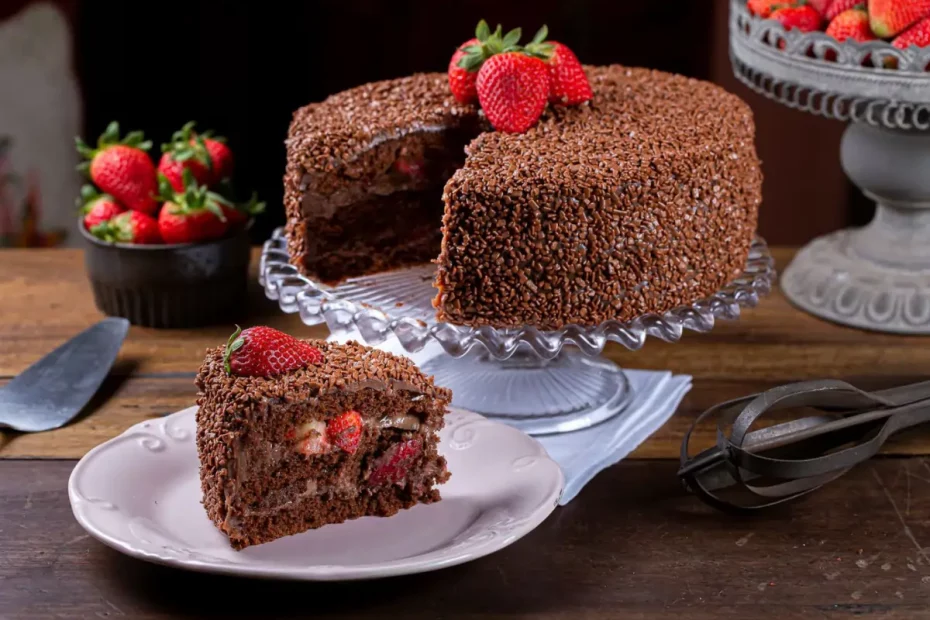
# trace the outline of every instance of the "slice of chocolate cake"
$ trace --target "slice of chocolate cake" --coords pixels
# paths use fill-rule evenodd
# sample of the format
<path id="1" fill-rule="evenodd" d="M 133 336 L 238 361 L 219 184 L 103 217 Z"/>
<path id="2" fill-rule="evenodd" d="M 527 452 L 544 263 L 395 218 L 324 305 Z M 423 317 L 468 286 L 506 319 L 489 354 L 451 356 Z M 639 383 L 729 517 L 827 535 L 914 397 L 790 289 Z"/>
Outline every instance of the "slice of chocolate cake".
<path id="1" fill-rule="evenodd" d="M 434 385 L 432 378 L 423 375 L 410 360 L 352 342 L 343 345 L 317 341 L 301 341 L 261 326 L 234 335 L 226 345 L 208 350 L 195 382 L 198 388 L 197 441 L 204 506 L 209 517 L 238 550 L 318 527 L 364 516 L 386 517 L 417 504 L 440 501 L 438 486 L 450 478 L 445 459 L 437 453 L 438 432 L 442 427 L 452 392 Z"/>

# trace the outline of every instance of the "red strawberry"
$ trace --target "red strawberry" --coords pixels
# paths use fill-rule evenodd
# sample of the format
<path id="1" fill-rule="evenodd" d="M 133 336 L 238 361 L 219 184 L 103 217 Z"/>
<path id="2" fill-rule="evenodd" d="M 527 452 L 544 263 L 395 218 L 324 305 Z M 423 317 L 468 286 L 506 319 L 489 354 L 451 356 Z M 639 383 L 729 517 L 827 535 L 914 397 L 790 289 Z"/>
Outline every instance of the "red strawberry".
<path id="1" fill-rule="evenodd" d="M 900 34 L 891 42 L 893 46 L 901 49 L 905 49 L 910 46 L 925 47 L 930 46 L 930 16 L 921 20 Z"/>
<path id="2" fill-rule="evenodd" d="M 120 141 L 118 123 L 113 121 L 98 140 L 96 148 L 91 148 L 78 137 L 75 139 L 77 151 L 89 160 L 79 165 L 78 169 L 89 177 L 97 187 L 130 209 L 153 215 L 158 210 L 156 169 L 147 152 L 151 147 L 151 143 L 144 140 L 143 132 L 133 130 Z"/>
<path id="3" fill-rule="evenodd" d="M 137 211 L 125 211 L 107 220 L 96 225 L 89 231 L 95 236 L 105 241 L 112 242 L 138 244 L 158 244 L 162 242 L 159 231 L 158 222 L 150 215 Z"/>
<path id="4" fill-rule="evenodd" d="M 229 201 L 219 194 L 208 190 L 206 186 L 197 185 L 190 170 L 185 170 L 183 174 L 185 186 L 183 193 L 175 192 L 166 178 L 162 176 L 160 181 L 162 197 L 165 201 L 159 214 L 158 221 L 162 237 L 168 244 L 201 242 L 216 239 L 223 236 L 229 228 L 229 221 L 223 206 L 230 206 Z"/>
<path id="5" fill-rule="evenodd" d="M 834 19 L 841 13 L 854 8 L 860 8 L 865 10 L 867 5 L 867 0 L 833 0 L 823 14 L 827 21 L 830 22 Z"/>
<path id="6" fill-rule="evenodd" d="M 506 52 L 494 55 L 483 63 L 478 75 L 477 88 L 480 105 L 490 123 L 499 131 L 511 133 L 521 133 L 526 131 L 538 121 L 547 103 L 549 90 L 549 77 L 546 64 L 538 58 L 519 52 Z"/>
<path id="7" fill-rule="evenodd" d="M 374 463 L 368 479 L 369 485 L 378 486 L 385 484 L 395 484 L 403 481 L 410 467 L 422 451 L 420 439 L 411 439 L 406 441 L 392 445 Z"/>
<path id="8" fill-rule="evenodd" d="M 219 137 L 209 137 L 205 135 L 203 138 L 205 146 L 211 157 L 213 162 L 214 171 L 212 183 L 215 184 L 232 177 L 234 168 L 234 159 L 232 151 L 229 146 L 225 143 L 225 138 Z"/>
<path id="9" fill-rule="evenodd" d="M 215 194 L 223 213 L 227 220 L 228 228 L 233 229 L 245 225 L 251 218 L 264 212 L 265 207 L 265 203 L 258 201 L 257 195 L 253 193 L 248 203 L 235 203 L 226 199 L 225 196 L 231 194 L 231 188 L 226 187 L 223 193 L 218 192 Z"/>
<path id="10" fill-rule="evenodd" d="M 115 216 L 127 210 L 124 207 L 118 204 L 112 196 L 98 193 L 94 187 L 90 185 L 83 185 L 81 192 L 81 197 L 77 200 L 83 219 L 84 227 L 89 231 L 97 225 L 110 220 Z"/>
<path id="11" fill-rule="evenodd" d="M 183 191 L 183 173 L 185 169 L 189 170 L 198 184 L 212 186 L 232 176 L 233 158 L 231 150 L 222 142 L 223 138 L 210 138 L 211 132 L 198 133 L 194 131 L 195 121 L 190 121 L 173 134 L 171 142 L 162 145 L 162 154 L 157 171 L 166 177 L 176 191 Z"/>
<path id="12" fill-rule="evenodd" d="M 346 452 L 353 454 L 357 451 L 363 430 L 363 421 L 361 416 L 357 411 L 351 410 L 344 413 L 330 421 L 327 427 L 327 435 L 330 442 Z"/>
<path id="13" fill-rule="evenodd" d="M 780 8 L 788 6 L 793 6 L 797 4 L 798 0 L 748 0 L 747 7 L 751 14 L 756 15 L 762 18 L 768 18 L 772 12 Z"/>
<path id="14" fill-rule="evenodd" d="M 323 358 L 321 351 L 309 343 L 269 327 L 261 326 L 248 328 L 244 331 L 238 327 L 229 339 L 225 348 L 224 362 L 227 373 L 242 376 L 256 376 L 269 377 L 321 362 Z"/>
<path id="15" fill-rule="evenodd" d="M 807 0 L 807 3 L 815 9 L 816 11 L 822 15 L 824 15 L 834 0 Z"/>
<path id="16" fill-rule="evenodd" d="M 862 9 L 856 8 L 851 9 L 839 14 L 836 18 L 832 20 L 826 30 L 826 34 L 831 36 L 840 42 L 850 39 L 861 42 L 878 38 L 872 33 L 869 23 L 869 17 L 866 11 Z"/>
<path id="17" fill-rule="evenodd" d="M 477 78 L 477 68 L 472 69 L 464 68 L 471 65 L 469 61 L 462 61 L 469 57 L 467 49 L 478 47 L 480 42 L 477 38 L 473 38 L 458 47 L 450 60 L 448 68 L 448 77 L 450 89 L 456 100 L 465 104 L 476 102 L 477 98 L 476 82 Z"/>
<path id="18" fill-rule="evenodd" d="M 574 52 L 567 46 L 556 41 L 546 40 L 548 32 L 545 24 L 536 34 L 533 39 L 525 48 L 528 53 L 538 57 L 546 62 L 549 76 L 549 102 L 553 104 L 576 105 L 592 99 L 593 95 L 586 73 Z"/>
<path id="19" fill-rule="evenodd" d="M 803 32 L 809 32 L 819 30 L 822 22 L 822 16 L 813 8 L 809 5 L 804 4 L 799 6 L 792 6 L 780 8 L 776 10 L 771 14 L 770 18 L 780 22 L 784 26 L 786 30 L 797 29 Z"/>
<path id="20" fill-rule="evenodd" d="M 884 38 L 894 37 L 922 18 L 930 15 L 930 0 L 868 0 L 868 11 L 872 30 L 877 37 Z"/>
<path id="21" fill-rule="evenodd" d="M 461 103 L 473 103 L 478 100 L 477 83 L 477 77 L 480 69 L 484 62 L 494 54 L 517 50 L 521 32 L 520 28 L 513 29 L 504 35 L 500 24 L 492 34 L 485 20 L 480 20 L 476 28 L 475 37 L 458 47 L 450 60 L 448 71 L 449 86 L 454 97 Z"/>

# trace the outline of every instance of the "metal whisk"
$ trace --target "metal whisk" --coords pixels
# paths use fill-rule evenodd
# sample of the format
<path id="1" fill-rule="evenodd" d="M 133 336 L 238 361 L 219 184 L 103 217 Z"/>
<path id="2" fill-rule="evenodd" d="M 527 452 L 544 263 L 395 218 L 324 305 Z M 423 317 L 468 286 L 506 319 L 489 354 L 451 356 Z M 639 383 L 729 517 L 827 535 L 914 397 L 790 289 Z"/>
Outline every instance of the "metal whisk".
<path id="1" fill-rule="evenodd" d="M 930 420 L 930 381 L 871 392 L 864 391 L 839 380 L 816 380 L 789 384 L 719 404 L 701 414 L 685 435 L 681 448 L 679 476 L 686 488 L 711 506 L 727 512 L 751 512 L 803 496 L 838 478 L 858 464 L 874 456 L 889 437 L 899 431 Z M 717 417 L 717 445 L 694 456 L 689 456 L 689 446 L 695 426 L 712 417 Z M 791 408 L 814 409 L 817 413 L 751 432 L 752 425 L 766 413 Z M 743 496 L 741 500 L 722 498 L 721 492 Z"/>

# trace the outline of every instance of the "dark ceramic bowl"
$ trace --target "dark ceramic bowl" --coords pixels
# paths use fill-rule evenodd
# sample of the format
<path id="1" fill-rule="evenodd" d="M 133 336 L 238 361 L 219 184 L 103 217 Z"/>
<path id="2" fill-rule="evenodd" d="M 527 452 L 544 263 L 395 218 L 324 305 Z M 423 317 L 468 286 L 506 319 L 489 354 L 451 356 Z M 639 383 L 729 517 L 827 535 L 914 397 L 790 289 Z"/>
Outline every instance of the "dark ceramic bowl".
<path id="1" fill-rule="evenodd" d="M 248 226 L 229 236 L 211 242 L 170 245 L 136 245 L 104 242 L 87 232 L 82 224 L 77 224 L 85 241 L 85 267 L 94 292 L 95 303 L 100 311 L 110 316 L 124 317 L 136 325 L 159 328 L 179 328 L 203 326 L 225 322 L 232 317 L 241 315 L 247 304 L 248 274 L 251 246 L 248 234 Z"/>

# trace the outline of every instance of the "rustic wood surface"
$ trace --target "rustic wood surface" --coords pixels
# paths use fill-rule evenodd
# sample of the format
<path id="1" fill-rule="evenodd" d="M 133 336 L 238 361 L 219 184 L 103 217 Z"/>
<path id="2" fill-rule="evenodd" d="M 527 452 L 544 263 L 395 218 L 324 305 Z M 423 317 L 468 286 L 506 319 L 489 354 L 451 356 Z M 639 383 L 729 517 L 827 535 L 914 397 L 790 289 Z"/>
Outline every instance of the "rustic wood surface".
<path id="1" fill-rule="evenodd" d="M 74 520 L 64 489 L 73 461 L 11 460 L 0 464 L 0 615 L 5 619 L 73 618 L 312 618 L 485 618 L 506 617 L 576 620 L 625 618 L 768 619 L 873 617 L 878 618 L 926 618 L 930 607 L 930 513 L 930 469 L 921 458 L 870 461 L 802 502 L 747 519 L 720 516 L 681 490 L 675 479 L 675 463 L 668 461 L 626 461 L 596 477 L 575 501 L 559 509 L 531 534 L 493 555 L 462 565 L 419 575 L 363 582 L 318 584 L 252 580 L 201 574 L 158 566 L 123 556 L 89 537 Z"/>
<path id="2" fill-rule="evenodd" d="M 76 458 L 137 422 L 188 407 L 194 396 L 193 376 L 206 347 L 224 343 L 233 326 L 169 331 L 132 328 L 113 371 L 89 409 L 65 429 L 33 435 L 0 432 L 0 618 L 95 618 L 294 617 L 489 618 L 502 616 L 544 618 L 693 618 L 926 617 L 930 612 L 930 464 L 930 433 L 917 428 L 889 443 L 885 453 L 803 500 L 747 519 L 714 513 L 682 489 L 675 476 L 681 435 L 696 415 L 714 403 L 788 381 L 822 377 L 842 378 L 869 389 L 928 379 L 930 352 L 926 339 L 868 333 L 825 323 L 793 309 L 776 289 L 738 322 L 721 324 L 709 334 L 689 333 L 676 345 L 652 339 L 637 353 L 612 344 L 605 354 L 626 367 L 665 369 L 694 376 L 694 386 L 671 421 L 622 463 L 599 474 L 571 504 L 560 508 L 529 536 L 487 558 L 429 574 L 378 581 L 323 585 L 238 579 L 170 569 L 127 558 L 91 538 L 73 519 L 65 487 Z M 78 251 L 0 251 L 0 384 L 64 341 L 101 318 L 91 298 Z M 325 337 L 325 328 L 305 328 L 296 317 L 284 315 L 256 289 L 249 307 L 243 309 L 243 324 L 266 323 L 303 336 Z M 781 269 L 793 254 L 786 248 L 774 251 Z M 698 442 L 707 445 L 713 429 L 701 428 Z"/>
<path id="3" fill-rule="evenodd" d="M 814 378 L 840 378 L 865 388 L 886 387 L 927 378 L 930 373 L 930 348 L 924 338 L 868 333 L 824 322 L 794 309 L 777 289 L 737 322 L 722 322 L 706 335 L 689 332 L 677 344 L 651 339 L 637 352 L 612 344 L 606 349 L 606 356 L 629 368 L 665 369 L 694 376 L 694 386 L 671 421 L 636 451 L 635 458 L 676 458 L 683 432 L 700 412 L 722 400 L 762 390 L 784 382 Z M 173 412 L 191 405 L 195 392 L 192 379 L 206 348 L 224 343 L 233 329 L 231 324 L 196 330 L 158 330 L 132 327 L 117 364 L 99 396 L 80 419 L 62 429 L 46 433 L 25 435 L 0 432 L 0 457 L 35 457 L 78 458 L 90 449 L 143 419 Z M 6 381 L 71 336 L 102 318 L 93 303 L 78 250 L 7 251 L 0 254 L 3 266 L 0 275 L 0 382 Z M 305 337 L 325 337 L 325 327 L 308 328 L 295 316 L 281 313 L 274 302 L 266 301 L 256 282 L 249 308 L 243 308 L 242 324 L 268 324 Z M 885 454 L 930 454 L 930 433 L 918 429 L 901 435 L 885 446 Z M 707 426 L 696 435 L 696 448 L 712 441 L 712 428 Z M 779 269 L 788 264 L 792 251 L 784 248 L 774 250 Z"/>

